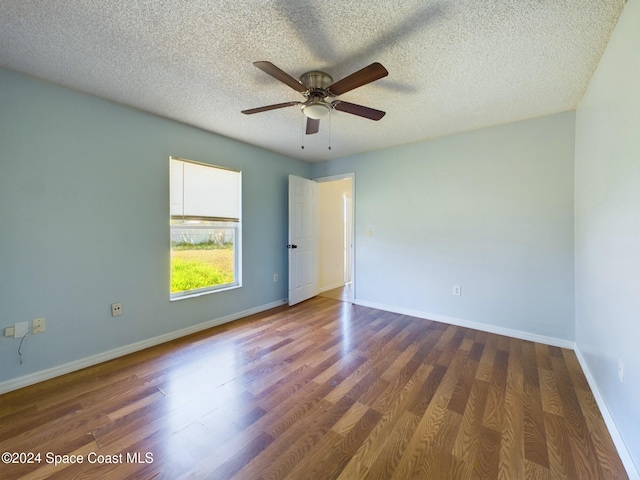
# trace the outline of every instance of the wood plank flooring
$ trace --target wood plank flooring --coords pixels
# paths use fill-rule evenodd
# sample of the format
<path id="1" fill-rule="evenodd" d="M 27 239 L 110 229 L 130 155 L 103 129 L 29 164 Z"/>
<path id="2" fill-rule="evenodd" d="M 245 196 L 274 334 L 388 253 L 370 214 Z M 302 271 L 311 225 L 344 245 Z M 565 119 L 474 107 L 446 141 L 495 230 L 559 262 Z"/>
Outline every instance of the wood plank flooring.
<path id="1" fill-rule="evenodd" d="M 336 288 L 326 291 L 320 293 L 319 296 L 322 297 L 329 298 L 337 300 L 346 301 L 350 301 L 352 294 L 352 289 L 353 287 L 351 283 L 344 286 Z"/>
<path id="2" fill-rule="evenodd" d="M 628 479 L 573 351 L 352 305 L 327 298 L 317 297 L 294 307 L 282 307 L 0 396 L 0 452 L 39 452 L 41 461 L 28 464 L 0 464 L 1 479 L 25 478 L 310 479 Z M 58 458 L 65 463 L 53 465 L 54 455 L 82 456 L 83 463 L 67 463 L 76 457 Z"/>

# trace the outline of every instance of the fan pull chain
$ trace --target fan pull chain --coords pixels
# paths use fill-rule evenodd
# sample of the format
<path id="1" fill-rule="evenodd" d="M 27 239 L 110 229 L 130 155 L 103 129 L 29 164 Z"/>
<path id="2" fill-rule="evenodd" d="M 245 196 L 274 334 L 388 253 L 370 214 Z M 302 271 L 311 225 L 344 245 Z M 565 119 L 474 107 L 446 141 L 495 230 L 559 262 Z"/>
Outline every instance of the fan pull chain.
<path id="1" fill-rule="evenodd" d="M 331 119 L 332 115 L 330 113 L 329 115 L 329 141 L 328 150 L 331 150 L 331 137 L 332 139 L 331 132 Z"/>
<path id="2" fill-rule="evenodd" d="M 304 150 L 304 141 L 306 117 L 303 114 L 302 119 L 301 140 L 301 149 Z"/>

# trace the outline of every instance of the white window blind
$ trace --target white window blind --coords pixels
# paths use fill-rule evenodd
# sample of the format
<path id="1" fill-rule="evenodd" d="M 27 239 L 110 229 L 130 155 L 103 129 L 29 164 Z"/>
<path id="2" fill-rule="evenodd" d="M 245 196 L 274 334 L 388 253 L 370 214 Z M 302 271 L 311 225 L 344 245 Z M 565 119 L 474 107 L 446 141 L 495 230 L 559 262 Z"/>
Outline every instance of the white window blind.
<path id="1" fill-rule="evenodd" d="M 170 214 L 173 219 L 187 218 L 209 220 L 239 221 L 241 209 L 241 172 L 189 162 L 177 159 L 171 157 L 170 164 Z"/>

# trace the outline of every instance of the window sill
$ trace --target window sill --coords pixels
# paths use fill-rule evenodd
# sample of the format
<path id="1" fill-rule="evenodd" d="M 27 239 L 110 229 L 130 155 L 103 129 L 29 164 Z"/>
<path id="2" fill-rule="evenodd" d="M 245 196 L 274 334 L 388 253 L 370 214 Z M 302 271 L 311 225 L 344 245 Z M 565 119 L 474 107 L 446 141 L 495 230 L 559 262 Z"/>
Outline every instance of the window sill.
<path id="1" fill-rule="evenodd" d="M 171 296 L 169 300 L 172 302 L 175 301 L 203 296 L 231 290 L 237 289 L 242 287 L 241 283 L 236 285 L 230 285 L 230 286 L 212 290 L 202 291 L 181 295 Z"/>

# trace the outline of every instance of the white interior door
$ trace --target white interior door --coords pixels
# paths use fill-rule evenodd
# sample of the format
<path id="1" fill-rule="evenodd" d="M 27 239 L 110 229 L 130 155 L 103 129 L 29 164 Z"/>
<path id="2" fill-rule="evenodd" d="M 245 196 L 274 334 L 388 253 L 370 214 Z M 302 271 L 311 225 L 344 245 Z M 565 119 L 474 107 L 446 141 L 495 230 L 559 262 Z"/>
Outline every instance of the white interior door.
<path id="1" fill-rule="evenodd" d="M 289 261 L 289 305 L 293 305 L 319 294 L 317 263 L 318 259 L 318 187 L 316 182 L 296 176 L 289 175 L 289 239 L 288 243 Z"/>

